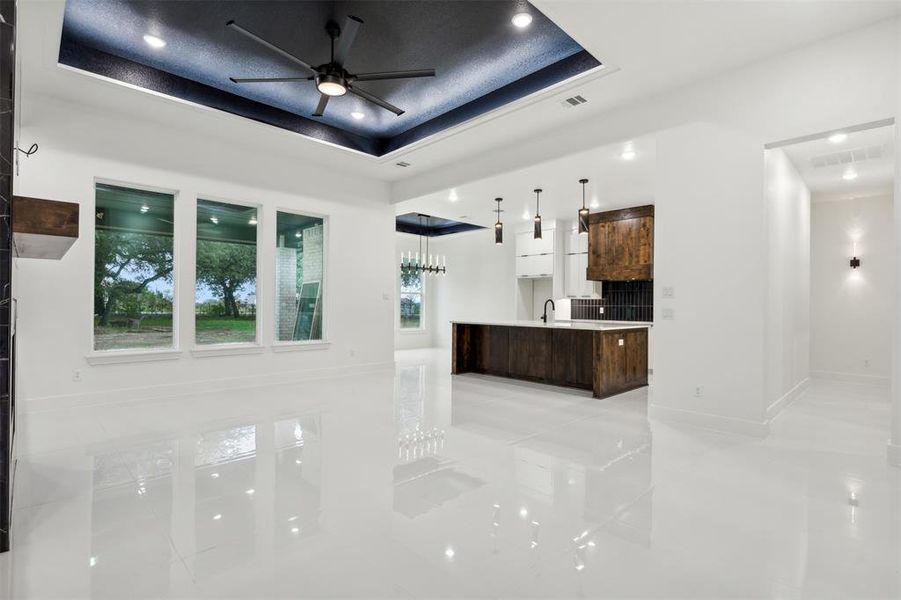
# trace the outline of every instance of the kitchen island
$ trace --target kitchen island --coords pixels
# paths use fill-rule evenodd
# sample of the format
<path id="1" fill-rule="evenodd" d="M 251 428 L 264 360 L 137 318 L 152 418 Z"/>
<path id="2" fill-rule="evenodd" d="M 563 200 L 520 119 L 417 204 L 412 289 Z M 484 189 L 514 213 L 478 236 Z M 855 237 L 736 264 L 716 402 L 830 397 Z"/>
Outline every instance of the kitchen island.
<path id="1" fill-rule="evenodd" d="M 470 372 L 525 380 L 593 391 L 594 398 L 603 398 L 648 385 L 648 324 L 611 324 L 587 322 L 497 321 L 491 322 L 453 321 L 452 373 L 459 374 Z"/>

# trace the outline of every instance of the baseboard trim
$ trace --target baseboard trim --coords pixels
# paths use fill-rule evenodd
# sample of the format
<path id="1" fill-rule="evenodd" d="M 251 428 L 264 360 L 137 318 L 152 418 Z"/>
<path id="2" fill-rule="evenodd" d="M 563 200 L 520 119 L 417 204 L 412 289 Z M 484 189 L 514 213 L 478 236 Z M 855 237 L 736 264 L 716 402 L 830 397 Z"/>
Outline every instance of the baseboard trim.
<path id="1" fill-rule="evenodd" d="M 810 382 L 810 377 L 806 377 L 785 394 L 768 406 L 765 414 L 765 418 L 768 423 L 798 398 L 807 388 Z"/>
<path id="2" fill-rule="evenodd" d="M 891 379 L 887 376 L 877 376 L 865 375 L 854 373 L 823 371 L 811 371 L 810 378 L 849 383 L 872 385 L 883 387 L 889 387 Z"/>
<path id="3" fill-rule="evenodd" d="M 654 420 L 666 421 L 683 424 L 724 433 L 737 434 L 761 438 L 770 434 L 769 423 L 748 420 L 668 407 L 651 404 L 648 408 L 648 417 Z"/>
<path id="4" fill-rule="evenodd" d="M 228 378 L 212 379 L 130 388 L 121 388 L 84 393 L 28 398 L 17 398 L 18 403 L 17 408 L 22 413 L 31 413 L 54 410 L 92 406 L 126 404 L 141 402 L 150 402 L 188 395 L 246 388 L 289 384 L 336 376 L 347 377 L 381 371 L 394 371 L 395 361 L 390 361 L 344 365 L 314 369 L 296 370 Z"/>
<path id="5" fill-rule="evenodd" d="M 889 465 L 896 467 L 901 468 L 901 445 L 894 444 L 890 442 L 887 445 L 887 458 Z"/>

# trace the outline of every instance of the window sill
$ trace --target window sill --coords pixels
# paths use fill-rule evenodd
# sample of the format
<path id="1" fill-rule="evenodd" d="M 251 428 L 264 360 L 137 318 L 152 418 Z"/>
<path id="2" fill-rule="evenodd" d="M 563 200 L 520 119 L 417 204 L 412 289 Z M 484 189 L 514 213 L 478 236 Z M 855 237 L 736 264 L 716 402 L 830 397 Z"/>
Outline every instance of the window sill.
<path id="1" fill-rule="evenodd" d="M 402 335 L 419 335 L 427 333 L 426 328 L 418 328 L 416 329 L 408 328 L 406 329 L 398 329 L 397 331 Z"/>
<path id="2" fill-rule="evenodd" d="M 274 342 L 271 347 L 273 352 L 287 352 L 313 350 L 323 350 L 328 349 L 331 343 L 327 341 L 299 341 L 295 342 Z"/>
<path id="3" fill-rule="evenodd" d="M 90 353 L 85 357 L 88 364 L 94 366 L 112 364 L 121 364 L 138 363 L 158 361 L 177 360 L 182 354 L 181 350 L 171 349 L 165 349 L 163 350 L 148 350 L 144 351 L 124 350 L 99 351 Z"/>
<path id="4" fill-rule="evenodd" d="M 265 352 L 265 347 L 257 344 L 212 344 L 208 346 L 195 347 L 191 351 L 191 355 L 196 358 L 216 357 L 227 356 L 261 354 Z"/>

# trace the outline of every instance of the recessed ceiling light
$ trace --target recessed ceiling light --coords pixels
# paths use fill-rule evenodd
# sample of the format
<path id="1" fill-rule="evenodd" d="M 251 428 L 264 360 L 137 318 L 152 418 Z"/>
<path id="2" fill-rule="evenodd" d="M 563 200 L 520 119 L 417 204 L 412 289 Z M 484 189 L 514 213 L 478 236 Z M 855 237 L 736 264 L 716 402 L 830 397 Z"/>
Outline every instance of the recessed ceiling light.
<path id="1" fill-rule="evenodd" d="M 528 210 L 529 209 L 524 209 L 524 211 L 522 217 L 523 220 L 530 220 L 531 218 L 531 216 Z"/>
<path id="2" fill-rule="evenodd" d="M 529 26 L 532 22 L 533 18 L 531 14 L 526 12 L 522 12 L 514 15 L 511 20 L 514 26 L 518 28 L 525 28 Z"/>
<path id="3" fill-rule="evenodd" d="M 451 190 L 448 196 L 448 200 L 451 202 L 457 202 L 459 199 L 458 195 L 455 189 Z"/>
<path id="4" fill-rule="evenodd" d="M 156 36 L 150 34 L 146 34 L 142 37 L 146 43 L 152 47 L 158 49 L 162 48 L 166 46 L 166 41 Z"/>
<path id="5" fill-rule="evenodd" d="M 213 516 L 213 520 L 217 520 L 217 521 L 222 519 L 222 515 L 221 514 L 217 514 Z"/>
<path id="6" fill-rule="evenodd" d="M 363 112 L 357 111 L 355 111 L 351 113 L 352 118 L 356 120 L 362 120 L 365 116 Z"/>
<path id="7" fill-rule="evenodd" d="M 447 547 L 445 551 L 445 556 L 449 559 L 450 559 L 454 558 L 455 554 L 455 550 L 451 547 Z"/>
<path id="8" fill-rule="evenodd" d="M 632 149 L 627 149 L 622 152 L 621 157 L 624 160 L 633 160 L 636 156 L 636 152 Z"/>
<path id="9" fill-rule="evenodd" d="M 831 142 L 835 144 L 841 143 L 847 140 L 849 134 L 839 132 L 834 134 L 830 135 L 828 139 Z"/>
<path id="10" fill-rule="evenodd" d="M 843 179 L 847 181 L 851 181 L 857 179 L 858 177 L 858 173 L 854 170 L 848 170 L 842 175 Z"/>
<path id="11" fill-rule="evenodd" d="M 255 492 L 255 490 L 253 489 L 249 489 L 244 492 L 248 495 L 253 495 Z"/>

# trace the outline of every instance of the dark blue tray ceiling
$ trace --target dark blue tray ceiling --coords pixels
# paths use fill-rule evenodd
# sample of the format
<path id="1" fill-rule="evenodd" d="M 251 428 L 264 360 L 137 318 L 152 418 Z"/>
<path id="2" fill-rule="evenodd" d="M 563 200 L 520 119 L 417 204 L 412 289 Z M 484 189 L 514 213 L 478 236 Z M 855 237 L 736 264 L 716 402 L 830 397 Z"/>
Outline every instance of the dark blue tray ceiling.
<path id="1" fill-rule="evenodd" d="M 598 61 L 530 4 L 516 0 L 261 1 L 67 0 L 59 60 L 63 64 L 375 155 L 383 155 L 600 65 Z M 313 81 L 235 85 L 228 77 L 288 77 L 309 75 L 303 69 L 244 38 L 225 26 L 230 19 L 314 65 L 328 62 L 330 42 L 324 27 L 329 20 L 342 24 L 349 14 L 364 20 L 345 66 L 351 73 L 436 68 L 435 78 L 361 82 L 360 87 L 407 111 L 399 117 L 350 94 L 332 99 L 323 117 L 311 118 L 319 96 Z M 520 30 L 510 22 L 513 15 L 524 10 L 534 16 L 531 26 Z M 164 48 L 154 48 L 143 41 L 145 33 L 166 40 Z M 358 121 L 350 115 L 357 110 L 365 116 Z"/>

